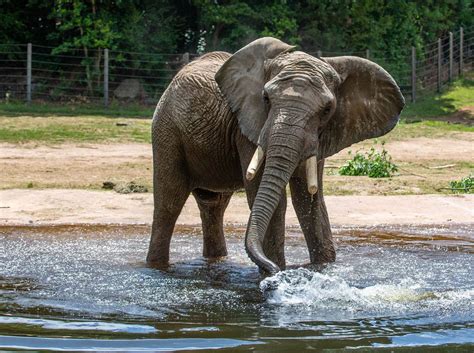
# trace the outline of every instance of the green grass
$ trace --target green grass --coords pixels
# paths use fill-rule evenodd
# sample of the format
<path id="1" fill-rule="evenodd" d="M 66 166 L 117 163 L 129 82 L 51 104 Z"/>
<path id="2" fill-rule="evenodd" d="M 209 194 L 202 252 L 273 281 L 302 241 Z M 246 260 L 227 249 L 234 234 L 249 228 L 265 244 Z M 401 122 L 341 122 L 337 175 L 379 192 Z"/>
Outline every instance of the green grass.
<path id="1" fill-rule="evenodd" d="M 6 117 L 0 115 L 0 142 L 20 143 L 41 142 L 53 144 L 67 142 L 144 142 L 149 143 L 151 140 L 150 131 L 151 119 L 144 119 L 122 118 L 102 116 L 52 116 L 48 117 L 22 116 L 12 116 Z M 403 140 L 409 138 L 423 137 L 438 138 L 449 137 L 460 132 L 474 132 L 474 127 L 458 124 L 451 124 L 439 121 L 424 121 L 413 123 L 409 123 L 402 121 L 393 131 L 379 139 L 383 141 Z M 127 126 L 117 126 L 117 123 L 127 123 Z"/>
<path id="2" fill-rule="evenodd" d="M 113 103 L 107 108 L 101 105 L 86 104 L 67 104 L 36 102 L 29 104 L 22 102 L 11 102 L 7 103 L 3 102 L 0 105 L 0 116 L 82 116 L 96 116 L 119 117 L 142 118 L 151 118 L 155 107 L 149 106 L 145 106 L 134 104 L 119 104 Z"/>
<path id="3" fill-rule="evenodd" d="M 108 108 L 97 105 L 80 105 L 58 104 L 35 102 L 29 105 L 21 102 L 12 102 L 8 103 L 0 103 L 0 142 L 22 143 L 33 142 L 58 143 L 67 142 L 150 142 L 150 123 L 154 108 L 134 104 L 120 105 L 114 103 Z M 391 132 L 381 139 L 387 141 L 420 137 L 441 138 L 455 135 L 460 132 L 474 132 L 474 127 L 463 124 L 454 124 L 444 121 L 433 121 L 434 117 L 448 117 L 463 107 L 474 106 L 474 72 L 454 82 L 452 86 L 443 93 L 438 95 L 434 94 L 425 97 L 414 104 L 410 104 L 403 110 L 400 124 Z M 116 122 L 126 122 L 128 126 L 117 126 Z"/>
<path id="4" fill-rule="evenodd" d="M 439 117 L 451 114 L 457 112 L 460 108 L 468 106 L 474 106 L 474 83 L 473 74 L 471 73 L 464 78 L 456 80 L 448 89 L 440 94 L 430 94 L 421 98 L 415 103 L 410 103 L 408 102 L 402 113 L 402 119 L 407 119 L 411 120 L 416 119 L 423 119 L 433 117 Z"/>
<path id="5" fill-rule="evenodd" d="M 422 137 L 435 138 L 452 137 L 452 135 L 461 132 L 474 132 L 474 126 L 468 126 L 460 124 L 453 124 L 443 121 L 432 121 L 428 120 L 409 122 L 402 120 L 395 128 L 395 129 L 388 134 L 379 138 L 381 141 L 404 140 L 410 138 L 417 138 Z"/>
<path id="6" fill-rule="evenodd" d="M 140 119 L 101 117 L 93 116 L 69 117 L 42 117 L 21 116 L 17 117 L 0 117 L 0 142 L 20 143 L 37 142 L 53 144 L 67 142 L 142 142 L 148 143 L 151 142 L 150 129 L 151 119 Z M 128 126 L 118 126 L 117 123 L 126 123 Z"/>

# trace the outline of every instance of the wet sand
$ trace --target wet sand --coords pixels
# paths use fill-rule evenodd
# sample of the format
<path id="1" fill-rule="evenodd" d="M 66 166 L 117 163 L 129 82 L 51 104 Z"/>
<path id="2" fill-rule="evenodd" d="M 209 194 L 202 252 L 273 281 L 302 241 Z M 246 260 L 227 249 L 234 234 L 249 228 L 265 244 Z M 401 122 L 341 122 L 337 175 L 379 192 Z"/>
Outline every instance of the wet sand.
<path id="1" fill-rule="evenodd" d="M 150 224 L 152 220 L 153 204 L 152 194 L 119 194 L 112 191 L 99 191 L 52 189 L 36 190 L 20 189 L 0 190 L 0 225 L 65 224 Z M 474 224 L 474 195 L 447 196 L 443 195 L 407 195 L 403 196 L 327 196 L 326 201 L 331 222 L 334 227 L 357 226 L 411 225 L 409 226 L 441 224 L 445 225 Z M 241 226 L 246 224 L 249 214 L 246 198 L 242 193 L 233 197 L 225 215 L 225 225 Z M 177 221 L 178 225 L 200 225 L 199 211 L 194 199 L 190 197 Z M 286 219 L 287 227 L 297 226 L 298 222 L 292 206 L 289 201 Z"/>

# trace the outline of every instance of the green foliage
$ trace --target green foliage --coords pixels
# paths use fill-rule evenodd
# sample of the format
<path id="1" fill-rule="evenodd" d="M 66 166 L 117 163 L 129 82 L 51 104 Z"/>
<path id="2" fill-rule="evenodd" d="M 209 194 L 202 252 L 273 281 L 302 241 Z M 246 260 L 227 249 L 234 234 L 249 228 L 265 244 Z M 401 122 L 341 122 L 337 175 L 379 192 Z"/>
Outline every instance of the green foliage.
<path id="1" fill-rule="evenodd" d="M 453 0 L 418 2 L 399 0 L 388 1 L 378 0 L 313 0 L 299 1 L 277 0 L 144 0 L 140 1 L 66 0 L 0 0 L 0 43 L 26 43 L 30 41 L 38 45 L 54 45 L 56 53 L 85 48 L 91 49 L 104 48 L 132 51 L 178 52 L 217 49 L 234 50 L 260 36 L 267 35 L 275 36 L 292 44 L 300 44 L 305 50 L 314 51 L 322 49 L 334 52 L 352 50 L 361 52 L 370 49 L 378 60 L 390 59 L 403 66 L 407 48 L 413 45 L 420 49 L 425 44 L 460 26 L 468 28 L 474 24 L 473 0 Z"/>
<path id="2" fill-rule="evenodd" d="M 371 147 L 370 151 L 364 153 L 360 152 L 357 152 L 352 159 L 339 169 L 339 174 L 349 176 L 368 176 L 372 178 L 380 178 L 391 177 L 398 169 L 396 165 L 392 163 L 391 158 L 383 146 L 381 152 L 377 151 L 375 147 Z"/>
<path id="3" fill-rule="evenodd" d="M 278 0 L 145 0 L 138 1 L 120 0 L 113 1 L 99 0 L 0 0 L 0 44 L 16 45 L 31 42 L 36 45 L 51 46 L 53 53 L 84 57 L 81 62 L 82 70 L 80 78 L 87 88 L 88 97 L 100 92 L 103 48 L 134 53 L 110 55 L 118 68 L 126 61 L 128 67 L 137 65 L 136 69 L 163 70 L 170 57 L 153 56 L 154 61 L 162 61 L 162 65 L 153 64 L 143 52 L 154 53 L 199 53 L 215 50 L 235 51 L 256 38 L 263 36 L 275 36 L 291 44 L 299 45 L 306 51 L 313 53 L 324 49 L 323 56 L 331 56 L 350 51 L 357 55 L 365 55 L 365 50 L 370 49 L 371 59 L 379 63 L 391 73 L 400 85 L 408 85 L 409 61 L 409 48 L 414 45 L 420 53 L 430 43 L 463 25 L 468 32 L 474 24 L 473 0 L 452 0 L 419 2 L 399 0 L 312 0 L 300 1 Z M 24 48 L 8 46 L 7 51 L 18 53 L 18 60 L 24 60 Z M 165 77 L 159 85 L 166 85 L 170 77 Z M 55 71 L 54 64 L 43 69 Z"/>
<path id="4" fill-rule="evenodd" d="M 298 21 L 296 13 L 293 6 L 284 1 L 225 1 L 203 0 L 194 0 L 193 3 L 197 8 L 198 14 L 198 22 L 199 34 L 202 38 L 200 50 L 210 51 L 216 49 L 233 51 L 238 49 L 252 40 L 262 36 L 274 36 L 290 43 L 295 44 L 299 42 L 299 38 L 297 33 L 298 27 Z"/>
<path id="5" fill-rule="evenodd" d="M 474 193 L 474 174 L 472 174 L 468 176 L 459 180 L 455 180 L 450 182 L 450 187 L 453 193 Z"/>

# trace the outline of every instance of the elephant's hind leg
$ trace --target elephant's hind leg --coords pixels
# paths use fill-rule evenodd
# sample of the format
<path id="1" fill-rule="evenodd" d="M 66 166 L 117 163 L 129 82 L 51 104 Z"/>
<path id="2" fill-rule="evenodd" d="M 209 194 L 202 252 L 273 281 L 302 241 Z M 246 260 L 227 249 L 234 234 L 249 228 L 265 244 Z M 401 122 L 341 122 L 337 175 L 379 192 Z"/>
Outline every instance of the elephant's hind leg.
<path id="1" fill-rule="evenodd" d="M 152 227 L 152 231 L 147 258 L 147 263 L 158 266 L 163 266 L 168 264 L 169 260 L 170 244 L 172 235 L 176 221 L 190 193 L 187 178 L 180 168 L 178 162 L 166 164 L 165 161 L 157 159 L 154 163 L 154 211 Z"/>
<path id="2" fill-rule="evenodd" d="M 149 264 L 160 266 L 168 265 L 169 261 L 170 244 L 172 235 L 176 221 L 189 194 L 190 193 L 185 194 L 183 193 L 175 194 L 171 192 L 170 195 L 177 195 L 171 201 L 171 197 L 166 197 L 166 193 L 160 196 L 165 196 L 157 205 L 155 201 L 155 208 L 152 226 L 152 233 L 146 260 Z"/>
<path id="3" fill-rule="evenodd" d="M 203 256 L 210 258 L 225 256 L 227 255 L 227 251 L 223 228 L 223 215 L 233 193 L 218 193 L 209 191 L 202 189 L 194 189 L 193 194 L 199 207 L 201 216 L 204 242 L 203 247 Z"/>

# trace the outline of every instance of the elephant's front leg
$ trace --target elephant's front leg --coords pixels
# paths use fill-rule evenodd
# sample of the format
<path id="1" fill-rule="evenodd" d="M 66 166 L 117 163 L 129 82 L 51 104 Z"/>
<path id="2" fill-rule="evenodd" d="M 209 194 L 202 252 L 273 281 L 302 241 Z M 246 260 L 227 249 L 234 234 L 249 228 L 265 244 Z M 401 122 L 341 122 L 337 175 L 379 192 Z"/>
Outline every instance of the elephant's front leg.
<path id="1" fill-rule="evenodd" d="M 299 221 L 308 246 L 311 263 L 316 264 L 331 262 L 335 261 L 335 249 L 332 237 L 331 229 L 323 194 L 323 182 L 324 160 L 318 162 L 318 179 L 319 189 L 316 194 L 312 196 L 307 189 L 306 179 L 301 176 L 295 176 L 290 179 L 290 187 L 292 198 L 292 202 Z"/>

